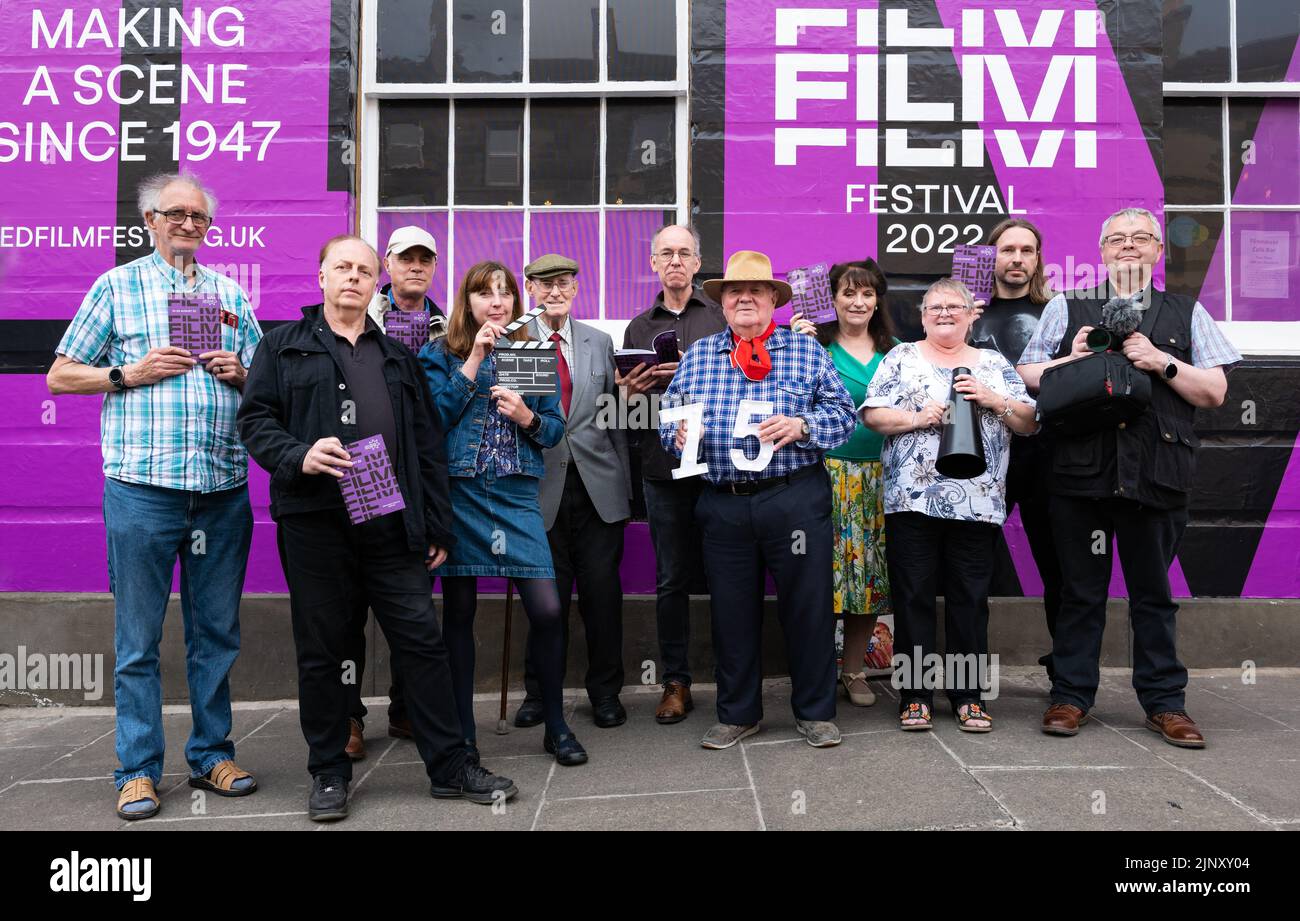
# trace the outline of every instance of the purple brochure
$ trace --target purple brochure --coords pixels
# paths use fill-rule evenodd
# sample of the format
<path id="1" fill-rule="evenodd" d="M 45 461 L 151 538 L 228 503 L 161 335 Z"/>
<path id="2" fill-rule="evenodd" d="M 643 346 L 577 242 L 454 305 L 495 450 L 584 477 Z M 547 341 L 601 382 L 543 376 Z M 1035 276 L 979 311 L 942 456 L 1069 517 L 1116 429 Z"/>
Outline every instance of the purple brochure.
<path id="1" fill-rule="evenodd" d="M 343 446 L 353 463 L 353 467 L 345 469 L 339 484 L 351 521 L 354 525 L 406 508 L 382 435 L 375 435 Z"/>
<path id="2" fill-rule="evenodd" d="M 385 314 L 385 333 L 390 337 L 400 342 L 417 354 L 429 338 L 429 314 L 424 311 L 403 311 L 394 309 Z"/>
<path id="3" fill-rule="evenodd" d="M 219 297 L 213 294 L 172 293 L 168 297 L 169 346 L 187 349 L 196 360 L 201 353 L 221 350 L 221 307 Z"/>
<path id="4" fill-rule="evenodd" d="M 996 247 L 992 245 L 975 245 L 959 244 L 954 249 L 951 276 L 966 285 L 975 301 L 983 300 L 985 307 L 990 303 L 995 289 L 994 280 L 994 265 L 996 257 Z"/>
<path id="5" fill-rule="evenodd" d="M 787 274 L 787 281 L 792 290 L 791 306 L 794 312 L 801 313 L 804 318 L 816 324 L 828 323 L 837 320 L 837 315 L 834 308 L 834 300 L 829 281 L 829 267 L 825 262 L 790 270 Z"/>

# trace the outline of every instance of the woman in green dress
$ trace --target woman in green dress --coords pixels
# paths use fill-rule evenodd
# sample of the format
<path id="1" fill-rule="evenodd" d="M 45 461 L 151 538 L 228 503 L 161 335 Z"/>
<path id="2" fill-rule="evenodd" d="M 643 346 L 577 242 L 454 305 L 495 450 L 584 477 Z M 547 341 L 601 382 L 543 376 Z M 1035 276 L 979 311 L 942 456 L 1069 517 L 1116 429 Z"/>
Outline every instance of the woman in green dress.
<path id="1" fill-rule="evenodd" d="M 835 530 L 833 565 L 833 590 L 835 613 L 844 617 L 844 641 L 841 683 L 852 705 L 870 706 L 876 699 L 866 680 L 863 665 L 878 616 L 892 612 L 884 552 L 885 532 L 882 472 L 880 457 L 883 437 L 859 422 L 850 440 L 824 458 L 832 483 L 832 525 Z M 816 336 L 828 350 L 842 381 L 857 406 L 864 402 L 868 386 L 885 353 L 897 342 L 886 305 L 887 280 L 875 260 L 834 264 L 829 273 L 829 284 L 833 292 L 837 320 L 817 326 L 795 313 L 791 325 L 795 331 Z"/>

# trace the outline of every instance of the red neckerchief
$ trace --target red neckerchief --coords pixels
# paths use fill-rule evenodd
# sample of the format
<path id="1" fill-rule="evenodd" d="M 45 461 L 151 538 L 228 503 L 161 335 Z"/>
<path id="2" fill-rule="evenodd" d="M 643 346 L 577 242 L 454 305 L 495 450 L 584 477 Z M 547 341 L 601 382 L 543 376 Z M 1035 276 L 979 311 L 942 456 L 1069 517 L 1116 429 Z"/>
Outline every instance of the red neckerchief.
<path id="1" fill-rule="evenodd" d="M 761 381 L 772 369 L 772 359 L 764 344 L 765 340 L 769 338 L 777 327 L 773 320 L 763 333 L 751 339 L 742 339 L 732 332 L 734 346 L 731 355 L 732 364 L 740 370 L 750 381 Z"/>

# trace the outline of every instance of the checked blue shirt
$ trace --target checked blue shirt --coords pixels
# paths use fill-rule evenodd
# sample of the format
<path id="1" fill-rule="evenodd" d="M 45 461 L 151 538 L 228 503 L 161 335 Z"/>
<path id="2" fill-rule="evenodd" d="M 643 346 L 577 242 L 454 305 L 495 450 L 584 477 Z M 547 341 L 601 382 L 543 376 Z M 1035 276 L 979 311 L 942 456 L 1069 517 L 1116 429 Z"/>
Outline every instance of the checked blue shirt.
<path id="1" fill-rule="evenodd" d="M 236 432 L 235 419 L 240 401 L 240 391 L 206 371 L 201 364 L 184 373 L 150 385 L 105 393 L 101 414 L 101 438 L 105 477 L 157 487 L 206 493 L 238 487 L 247 480 L 247 453 Z M 150 349 L 169 345 L 168 294 L 180 292 L 219 294 L 222 308 L 238 317 L 237 327 L 221 324 L 222 348 L 236 353 L 245 367 L 249 366 L 262 334 L 247 298 L 237 283 L 200 265 L 194 285 L 156 252 L 105 272 L 93 283 L 55 352 L 92 367 L 111 367 L 140 361 Z"/>
<path id="2" fill-rule="evenodd" d="M 714 484 L 741 482 L 783 476 L 822 460 L 824 453 L 847 442 L 856 425 L 854 406 L 827 351 L 813 338 L 778 326 L 765 343 L 774 367 L 761 381 L 750 381 L 731 363 L 732 335 L 729 329 L 698 341 L 688 349 L 661 402 L 666 407 L 704 403 L 701 459 L 709 466 L 703 478 Z M 760 447 L 756 436 L 734 437 L 739 403 L 742 399 L 771 401 L 774 414 L 805 419 L 810 429 L 809 439 L 777 449 L 766 469 L 755 472 L 738 470 L 731 461 L 730 450 L 738 447 L 750 458 L 756 457 Z M 661 444 L 675 456 L 681 457 L 675 446 L 676 423 L 660 424 Z M 762 422 L 760 417 L 740 418 L 739 424 Z"/>

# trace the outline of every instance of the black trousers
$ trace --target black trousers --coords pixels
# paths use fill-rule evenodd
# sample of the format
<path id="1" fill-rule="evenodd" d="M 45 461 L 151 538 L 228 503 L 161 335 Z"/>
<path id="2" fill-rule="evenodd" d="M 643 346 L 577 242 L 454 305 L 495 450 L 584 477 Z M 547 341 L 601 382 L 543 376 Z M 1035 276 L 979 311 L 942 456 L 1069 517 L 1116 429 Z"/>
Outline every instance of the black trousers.
<path id="1" fill-rule="evenodd" d="M 1052 528 L 1047 479 L 1050 456 L 1043 446 L 1033 444 L 1031 439 L 1013 438 L 1006 484 L 1007 514 L 1018 506 L 1021 520 L 1043 587 L 1043 601 L 1046 624 L 1050 637 L 1054 637 L 1061 600 L 1061 572 Z M 989 595 L 1013 595 L 1018 590 L 1019 582 L 1011 555 L 1003 533 L 1000 528 L 995 539 L 993 571 Z M 1052 655 L 1050 649 L 1037 660 L 1048 670 L 1049 677 L 1052 672 Z"/>
<path id="2" fill-rule="evenodd" d="M 1062 600 L 1053 647 L 1054 676 L 1051 694 L 1053 702 L 1073 704 L 1087 712 L 1093 706 L 1099 681 L 1099 663 L 1112 565 L 1112 537 L 1116 545 L 1129 597 L 1130 622 L 1133 633 L 1133 685 L 1147 715 L 1184 708 L 1187 671 L 1176 656 L 1176 605 L 1172 599 L 1168 575 L 1187 522 L 1187 509 L 1163 510 L 1143 506 L 1131 500 L 1078 498 L 1053 495 L 1051 509 L 1063 576 Z"/>
<path id="3" fill-rule="evenodd" d="M 353 652 L 350 658 L 356 665 L 356 682 L 348 685 L 349 701 L 349 716 L 363 723 L 368 712 L 362 700 L 361 688 L 366 656 L 366 639 L 365 632 L 369 611 L 369 606 L 363 604 L 354 614 L 352 629 L 352 646 Z M 390 662 L 390 671 L 391 683 L 389 689 L 390 702 L 388 712 L 390 722 L 408 719 L 405 700 L 400 676 L 397 671 L 395 662 Z"/>
<path id="4" fill-rule="evenodd" d="M 566 660 L 569 637 L 569 614 L 575 578 L 587 644 L 588 666 L 584 683 L 590 699 L 594 700 L 618 695 L 624 684 L 622 607 L 623 595 L 619 570 L 623 555 L 625 522 L 606 523 L 596 511 L 574 463 L 570 461 L 557 518 L 547 535 L 555 571 Z M 527 653 L 525 659 L 525 685 L 528 698 L 541 700 L 540 683 Z"/>
<path id="5" fill-rule="evenodd" d="M 791 704 L 795 717 L 804 720 L 833 720 L 835 715 L 836 666 L 832 588 L 832 542 L 830 482 L 824 467 L 820 464 L 787 484 L 742 497 L 704 486 L 696 508 L 710 590 L 718 721 L 743 726 L 762 720 L 762 672 L 761 649 L 765 570 L 776 584 L 778 613 L 785 639 L 792 687 Z"/>
<path id="6" fill-rule="evenodd" d="M 703 583 L 701 542 L 695 516 L 696 507 L 702 488 L 707 488 L 699 476 L 676 481 L 645 480 L 643 484 L 647 519 L 656 560 L 656 622 L 660 659 L 660 682 L 674 681 L 689 687 L 692 681 L 689 660 L 689 626 L 690 594 Z"/>
<path id="7" fill-rule="evenodd" d="M 900 710 L 912 701 L 933 705 L 934 687 L 926 678 L 925 657 L 937 651 L 937 596 L 941 575 L 944 587 L 946 655 L 962 657 L 982 671 L 944 669 L 945 689 L 954 709 L 965 703 L 981 701 L 982 695 L 975 677 L 985 673 L 988 650 L 988 614 L 987 599 L 997 526 L 987 523 L 940 518 L 914 512 L 896 512 L 885 515 L 887 560 L 895 619 L 894 642 L 896 686 L 900 689 Z"/>
<path id="8" fill-rule="evenodd" d="M 408 550 L 400 516 L 388 515 L 354 527 L 342 509 L 282 516 L 277 527 L 278 547 L 289 588 L 294 637 L 298 660 L 300 721 L 309 749 L 308 770 L 313 776 L 327 774 L 351 778 L 353 765 L 344 752 L 349 734 L 350 693 L 345 682 L 344 662 L 355 655 L 353 626 L 357 610 L 370 606 L 389 643 L 395 665 L 404 677 L 416 745 L 432 781 L 450 781 L 459 772 L 465 756 L 464 740 L 453 699 L 447 653 L 436 618 L 423 553 Z"/>

